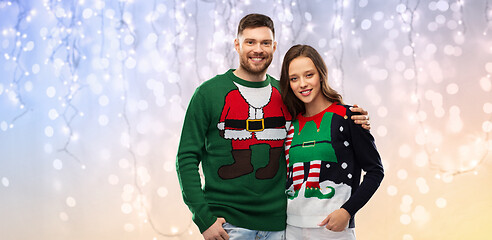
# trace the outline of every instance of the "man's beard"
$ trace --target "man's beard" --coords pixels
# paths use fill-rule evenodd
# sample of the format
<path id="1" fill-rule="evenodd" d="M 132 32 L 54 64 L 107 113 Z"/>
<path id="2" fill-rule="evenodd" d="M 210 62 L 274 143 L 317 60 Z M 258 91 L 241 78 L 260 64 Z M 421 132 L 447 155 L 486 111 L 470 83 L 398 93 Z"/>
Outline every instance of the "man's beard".
<path id="1" fill-rule="evenodd" d="M 243 58 L 241 59 L 240 63 L 241 67 L 249 73 L 252 74 L 257 74 L 264 73 L 271 63 L 273 59 L 271 56 L 266 58 L 264 63 L 261 65 L 256 65 L 249 62 L 249 57 Z"/>

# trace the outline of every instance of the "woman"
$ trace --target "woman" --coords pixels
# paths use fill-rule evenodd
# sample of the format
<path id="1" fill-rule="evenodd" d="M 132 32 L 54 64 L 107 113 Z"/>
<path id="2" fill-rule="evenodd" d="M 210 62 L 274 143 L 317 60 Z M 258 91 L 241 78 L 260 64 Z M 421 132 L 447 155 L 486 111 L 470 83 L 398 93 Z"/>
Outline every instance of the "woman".
<path id="1" fill-rule="evenodd" d="M 290 128 L 285 147 L 288 171 L 288 177 L 286 194 L 288 198 L 286 239 L 355 239 L 354 220 L 355 213 L 367 203 L 379 186 L 384 174 L 382 164 L 372 136 L 369 131 L 364 129 L 350 120 L 352 113 L 347 105 L 343 105 L 342 96 L 329 86 L 327 82 L 327 68 L 322 58 L 314 48 L 306 45 L 295 45 L 287 52 L 283 61 L 280 80 L 283 99 L 292 116 L 296 116 Z M 360 182 L 362 169 L 366 172 L 362 182 Z"/>

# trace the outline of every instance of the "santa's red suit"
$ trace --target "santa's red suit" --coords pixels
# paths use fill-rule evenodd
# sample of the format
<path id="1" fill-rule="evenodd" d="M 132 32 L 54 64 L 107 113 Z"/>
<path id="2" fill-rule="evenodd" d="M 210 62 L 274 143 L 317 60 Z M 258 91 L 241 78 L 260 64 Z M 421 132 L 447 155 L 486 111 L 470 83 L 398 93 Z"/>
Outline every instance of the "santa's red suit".
<path id="1" fill-rule="evenodd" d="M 232 149 L 249 149 L 251 145 L 264 143 L 268 144 L 272 147 L 282 147 L 287 133 L 287 129 L 290 125 L 290 115 L 281 100 L 280 94 L 278 90 L 269 85 L 260 89 L 253 89 L 237 84 L 238 89 L 228 93 L 218 126 L 219 130 L 224 130 L 224 138 L 232 140 Z"/>
<path id="2" fill-rule="evenodd" d="M 223 131 L 223 138 L 231 140 L 232 148 L 232 153 L 235 163 L 224 166 L 219 170 L 219 174 L 222 178 L 227 179 L 235 178 L 253 172 L 253 167 L 251 164 L 251 146 L 259 144 L 268 144 L 270 148 L 269 164 L 256 172 L 256 177 L 260 179 L 267 179 L 275 176 L 278 169 L 278 163 L 283 146 L 287 131 L 290 126 L 291 117 L 287 109 L 283 103 L 279 91 L 270 85 L 260 88 L 251 88 L 235 83 L 238 89 L 232 91 L 227 94 L 219 122 L 217 126 L 219 130 Z"/>

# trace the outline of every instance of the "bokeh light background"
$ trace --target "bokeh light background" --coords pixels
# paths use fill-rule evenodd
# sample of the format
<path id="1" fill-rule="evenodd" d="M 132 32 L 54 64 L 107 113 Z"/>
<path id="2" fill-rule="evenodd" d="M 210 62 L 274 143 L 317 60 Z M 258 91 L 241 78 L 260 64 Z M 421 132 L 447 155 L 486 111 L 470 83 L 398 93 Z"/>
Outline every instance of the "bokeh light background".
<path id="1" fill-rule="evenodd" d="M 401 0 L 261 1 L 163 0 L 141 1 L 132 0 L 0 1 L 0 239 L 200 239 L 200 235 L 181 197 L 174 164 L 184 112 L 195 87 L 218 73 L 237 67 L 238 59 L 233 47 L 237 23 L 246 13 L 259 12 L 271 16 L 276 25 L 276 38 L 279 43 L 269 74 L 278 77 L 283 54 L 295 43 L 311 44 L 322 53 L 330 71 L 330 84 L 342 93 L 347 103 L 358 103 L 370 112 L 374 134 L 387 173 L 378 192 L 357 215 L 357 234 L 360 239 L 490 239 L 492 207 L 491 141 L 492 121 L 492 0 L 486 0 Z"/>

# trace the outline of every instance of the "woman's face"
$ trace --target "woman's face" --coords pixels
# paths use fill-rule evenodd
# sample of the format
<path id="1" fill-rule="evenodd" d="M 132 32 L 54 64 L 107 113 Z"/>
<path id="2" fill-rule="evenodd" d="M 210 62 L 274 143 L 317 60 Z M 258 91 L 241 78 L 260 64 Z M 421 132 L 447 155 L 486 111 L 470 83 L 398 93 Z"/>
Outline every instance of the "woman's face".
<path id="1" fill-rule="evenodd" d="M 319 73 L 312 60 L 308 57 L 300 56 L 292 60 L 288 68 L 290 86 L 292 90 L 296 97 L 300 99 L 306 106 L 308 105 L 322 103 L 323 97 L 321 90 L 321 86 L 320 77 Z"/>

